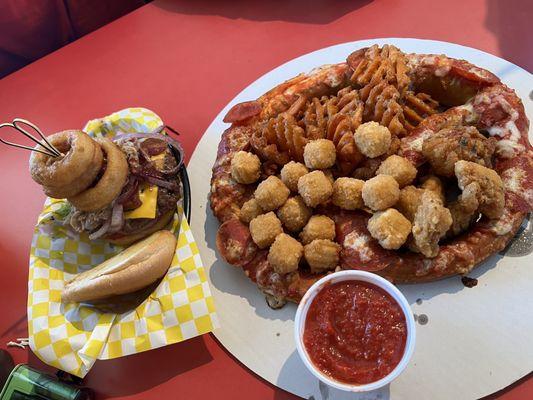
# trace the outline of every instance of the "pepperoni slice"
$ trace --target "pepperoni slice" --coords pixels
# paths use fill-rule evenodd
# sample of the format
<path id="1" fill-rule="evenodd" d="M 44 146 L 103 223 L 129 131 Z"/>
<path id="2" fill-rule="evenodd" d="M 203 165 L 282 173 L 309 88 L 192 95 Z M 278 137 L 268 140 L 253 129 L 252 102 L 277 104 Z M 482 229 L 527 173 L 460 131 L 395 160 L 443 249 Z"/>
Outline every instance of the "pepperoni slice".
<path id="1" fill-rule="evenodd" d="M 219 251 L 224 260 L 230 264 L 241 267 L 251 261 L 255 255 L 258 249 L 253 241 L 248 227 L 236 219 L 231 219 L 223 223 L 219 228 L 216 239 L 216 244 Z"/>
<path id="2" fill-rule="evenodd" d="M 230 109 L 224 118 L 222 122 L 230 123 L 241 122 L 259 114 L 261 112 L 262 108 L 261 104 L 257 101 L 249 101 L 237 104 Z"/>

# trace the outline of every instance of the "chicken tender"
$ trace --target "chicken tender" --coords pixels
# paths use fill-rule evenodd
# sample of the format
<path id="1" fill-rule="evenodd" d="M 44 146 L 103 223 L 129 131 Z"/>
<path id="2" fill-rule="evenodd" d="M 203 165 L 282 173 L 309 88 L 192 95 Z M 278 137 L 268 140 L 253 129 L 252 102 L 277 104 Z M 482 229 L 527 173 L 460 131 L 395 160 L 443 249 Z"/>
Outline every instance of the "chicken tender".
<path id="1" fill-rule="evenodd" d="M 251 220 L 264 213 L 262 209 L 254 197 L 243 204 L 242 208 L 241 208 L 239 216 L 241 221 L 245 223 L 249 224 Z"/>
<path id="2" fill-rule="evenodd" d="M 417 251 L 429 258 L 437 256 L 439 249 L 438 242 L 446 233 L 452 224 L 452 217 L 450 211 L 442 205 L 442 203 L 434 194 L 429 191 L 424 191 L 421 199 L 421 203 L 416 212 L 412 229 L 413 241 L 411 249 Z"/>
<path id="3" fill-rule="evenodd" d="M 394 207 L 401 212 L 409 221 L 413 222 L 416 212 L 418 208 L 421 203 L 422 194 L 424 193 L 424 190 L 411 185 L 410 185 L 403 188 L 400 192 L 399 200 Z"/>
<path id="4" fill-rule="evenodd" d="M 246 184 L 250 184 L 255 182 L 259 179 L 261 172 L 261 164 L 259 158 L 254 154 L 249 152 L 241 151 L 237 151 L 233 156 L 231 162 L 231 174 L 234 180 L 239 183 Z"/>
<path id="5" fill-rule="evenodd" d="M 503 214 L 505 203 L 505 196 L 503 183 L 501 178 L 494 170 L 482 166 L 476 163 L 468 161 L 458 161 L 455 165 L 455 175 L 457 176 L 459 188 L 463 191 L 470 184 L 474 182 L 478 184 L 480 189 L 477 196 L 479 203 L 479 211 L 490 219 L 498 218 Z"/>
<path id="6" fill-rule="evenodd" d="M 361 125 L 357 128 L 354 134 L 354 139 L 357 147 L 361 153 L 370 158 L 374 158 L 382 155 L 388 152 L 392 139 L 391 134 L 388 128 L 372 121 L 373 122 L 368 122 Z"/>
<path id="7" fill-rule="evenodd" d="M 417 170 L 411 162 L 405 158 L 397 155 L 392 155 L 383 161 L 377 170 L 375 174 L 391 175 L 398 183 L 400 188 L 401 188 L 412 183 L 415 178 L 417 174 Z"/>
<path id="8" fill-rule="evenodd" d="M 254 196 L 260 207 L 265 211 L 271 211 L 278 208 L 284 204 L 289 196 L 290 192 L 280 179 L 275 176 L 269 176 L 268 178 L 260 183 L 255 191 Z"/>
<path id="9" fill-rule="evenodd" d="M 277 210 L 277 214 L 283 225 L 289 232 L 299 232 L 305 226 L 312 214 L 312 210 L 305 204 L 300 196 L 294 196 L 296 197 L 289 198 L 283 206 Z"/>
<path id="10" fill-rule="evenodd" d="M 292 161 L 283 166 L 280 173 L 282 182 L 293 192 L 298 192 L 298 179 L 309 172 L 307 168 L 302 164 L 298 162 Z"/>
<path id="11" fill-rule="evenodd" d="M 455 236 L 466 230 L 470 225 L 479 215 L 478 211 L 479 204 L 477 197 L 480 190 L 479 184 L 477 182 L 473 182 L 465 187 L 462 193 L 457 200 L 452 203 L 448 207 L 452 216 L 452 225 L 447 233 L 447 236 Z"/>
<path id="12" fill-rule="evenodd" d="M 350 210 L 360 209 L 364 207 L 362 196 L 362 190 L 364 183 L 364 181 L 358 179 L 345 177 L 341 177 L 336 180 L 333 185 L 333 191 L 332 200 L 333 204 L 343 209 Z"/>
<path id="13" fill-rule="evenodd" d="M 454 174 L 454 166 L 457 161 L 462 160 L 470 161 L 491 168 L 491 159 L 494 152 L 496 143 L 494 138 L 486 138 L 474 127 L 469 126 L 467 127 L 444 128 L 424 141 L 422 147 L 422 153 L 428 161 L 436 174 L 447 177 L 452 177 Z"/>
<path id="14" fill-rule="evenodd" d="M 364 201 L 364 204 L 373 210 L 383 210 L 393 206 L 398 200 L 400 195 L 400 191 L 398 183 L 392 176 L 386 175 L 379 175 L 365 182 L 362 189 L 362 197 Z"/>
<path id="15" fill-rule="evenodd" d="M 331 182 L 323 172 L 318 170 L 309 173 L 301 177 L 298 182 L 298 192 L 308 207 L 314 207 L 327 202 L 333 193 L 333 186 Z"/>
<path id="16" fill-rule="evenodd" d="M 445 204 L 445 197 L 444 186 L 441 180 L 437 176 L 433 175 L 429 175 L 422 178 L 420 188 L 431 191 L 436 194 L 441 201 Z"/>
<path id="17" fill-rule="evenodd" d="M 338 264 L 339 258 L 339 254 L 341 249 L 340 245 L 330 240 L 324 239 L 317 239 L 304 246 L 304 257 L 310 268 L 312 273 L 318 273 L 330 270 L 334 270 Z"/>
<path id="18" fill-rule="evenodd" d="M 326 169 L 331 167 L 335 164 L 336 158 L 336 151 L 335 144 L 331 140 L 325 139 L 316 139 L 318 140 L 313 140 L 306 144 L 304 148 L 304 152 L 303 156 L 306 167 L 313 169 Z"/>
<path id="19" fill-rule="evenodd" d="M 300 238 L 303 244 L 307 244 L 311 242 L 316 239 L 323 239 L 334 240 L 335 236 L 335 224 L 333 220 L 326 216 L 322 215 L 313 215 L 309 220 L 300 234 Z"/>
<path id="20" fill-rule="evenodd" d="M 286 274 L 297 270 L 301 258 L 303 253 L 303 247 L 301 243 L 287 234 L 281 232 L 276 238 L 270 249 L 267 257 L 268 261 L 275 271 L 281 274 Z"/>
<path id="21" fill-rule="evenodd" d="M 399 249 L 406 241 L 411 231 L 411 222 L 395 209 L 389 208 L 388 210 L 376 212 L 368 221 L 367 227 L 372 237 L 376 239 L 383 248 L 388 249 Z"/>
<path id="22" fill-rule="evenodd" d="M 265 248 L 271 245 L 274 241 L 277 235 L 283 232 L 281 222 L 273 212 L 268 212 L 268 213 L 259 215 L 251 221 L 249 227 L 252 238 L 259 248 Z"/>

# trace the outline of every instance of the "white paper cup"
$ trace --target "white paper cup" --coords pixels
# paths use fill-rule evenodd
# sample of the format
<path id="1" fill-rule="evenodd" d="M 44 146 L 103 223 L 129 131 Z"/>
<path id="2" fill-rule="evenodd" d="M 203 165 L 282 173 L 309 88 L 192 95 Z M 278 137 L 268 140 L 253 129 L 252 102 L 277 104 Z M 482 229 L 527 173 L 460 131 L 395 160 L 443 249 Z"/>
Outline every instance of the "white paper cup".
<path id="1" fill-rule="evenodd" d="M 311 286 L 302 299 L 298 307 L 295 318 L 295 339 L 298 352 L 302 360 L 308 369 L 319 379 L 323 382 L 335 388 L 346 391 L 357 392 L 365 392 L 375 390 L 388 384 L 398 376 L 406 367 L 414 351 L 415 337 L 415 323 L 412 311 L 407 300 L 399 290 L 391 283 L 385 279 L 375 274 L 369 272 L 353 270 L 346 270 L 330 274 L 324 277 Z M 358 281 L 370 283 L 382 289 L 390 295 L 400 306 L 406 320 L 407 330 L 406 343 L 403 356 L 398 364 L 388 375 L 377 381 L 366 384 L 357 385 L 345 383 L 335 380 L 325 374 L 314 365 L 309 356 L 305 348 L 303 341 L 303 335 L 307 313 L 314 298 L 327 283 L 336 283 L 343 281 Z"/>

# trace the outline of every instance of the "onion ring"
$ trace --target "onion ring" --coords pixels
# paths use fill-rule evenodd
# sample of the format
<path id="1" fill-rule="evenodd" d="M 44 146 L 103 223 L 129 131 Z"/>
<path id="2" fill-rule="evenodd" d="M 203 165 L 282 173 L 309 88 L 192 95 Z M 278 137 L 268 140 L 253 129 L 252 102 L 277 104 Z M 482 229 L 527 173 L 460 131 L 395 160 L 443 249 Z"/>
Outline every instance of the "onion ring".
<path id="1" fill-rule="evenodd" d="M 105 138 L 100 138 L 95 140 L 100 144 L 107 159 L 107 164 L 106 169 L 100 180 L 92 187 L 75 196 L 66 199 L 79 210 L 84 211 L 97 211 L 107 206 L 120 194 L 129 174 L 129 169 L 126 157 L 119 147 L 110 140 Z"/>
<path id="2" fill-rule="evenodd" d="M 30 158 L 30 173 L 34 181 L 42 185 L 53 187 L 64 187 L 71 184 L 88 169 L 93 161 L 95 152 L 98 146 L 92 138 L 82 131 L 76 130 L 67 130 L 51 135 L 46 139 L 64 155 L 60 157 L 51 157 L 41 153 L 33 152 Z"/>
<path id="3" fill-rule="evenodd" d="M 48 186 L 44 185 L 43 188 L 45 194 L 50 197 L 57 198 L 65 198 L 74 196 L 89 188 L 94 181 L 101 170 L 103 165 L 103 153 L 101 147 L 95 142 L 95 150 L 93 160 L 86 170 L 82 172 L 80 176 L 76 177 L 72 183 L 64 186 Z"/>

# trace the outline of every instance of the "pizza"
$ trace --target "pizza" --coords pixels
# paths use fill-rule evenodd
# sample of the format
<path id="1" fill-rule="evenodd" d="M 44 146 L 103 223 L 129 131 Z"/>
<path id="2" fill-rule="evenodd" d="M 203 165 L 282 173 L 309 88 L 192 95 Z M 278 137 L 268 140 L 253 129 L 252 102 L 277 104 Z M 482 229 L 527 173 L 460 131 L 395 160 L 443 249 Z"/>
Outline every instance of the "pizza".
<path id="1" fill-rule="evenodd" d="M 520 98 L 495 75 L 466 61 L 451 58 L 444 55 L 407 54 L 392 45 L 376 46 L 355 50 L 343 63 L 322 66 L 280 84 L 257 99 L 235 105 L 223 119 L 231 125 L 222 135 L 212 172 L 210 206 L 220 225 L 217 235 L 217 247 L 222 258 L 230 264 L 241 268 L 266 296 L 270 307 L 281 307 L 288 301 L 298 302 L 310 286 L 324 275 L 341 269 L 356 269 L 374 272 L 395 283 L 414 283 L 431 281 L 454 275 L 464 275 L 508 244 L 533 206 L 533 153 L 528 138 L 529 123 Z"/>

